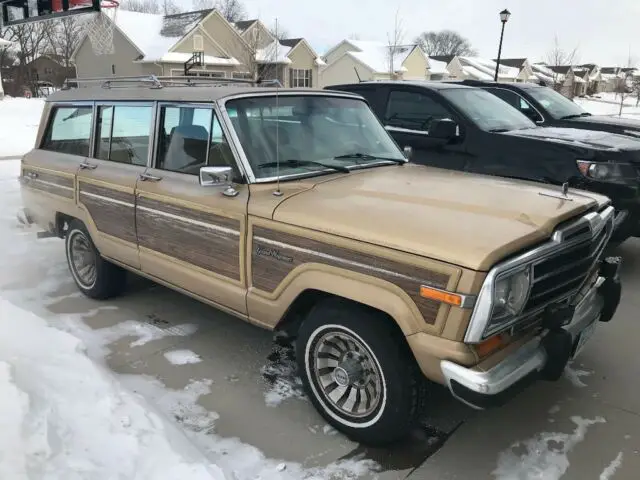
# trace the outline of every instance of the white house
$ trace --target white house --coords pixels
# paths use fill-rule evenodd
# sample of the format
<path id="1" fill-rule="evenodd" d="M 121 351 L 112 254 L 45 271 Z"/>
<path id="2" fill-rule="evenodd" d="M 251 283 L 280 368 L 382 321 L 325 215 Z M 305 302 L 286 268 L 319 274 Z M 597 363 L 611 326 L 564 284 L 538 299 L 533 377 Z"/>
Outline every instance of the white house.
<path id="1" fill-rule="evenodd" d="M 476 57 L 458 56 L 448 55 L 450 56 L 436 56 L 428 57 L 432 60 L 447 63 L 447 69 L 450 78 L 455 79 L 492 80 L 494 79 L 496 64 L 493 60 Z M 513 82 L 518 80 L 520 73 L 520 69 L 500 63 L 498 81 Z"/>
<path id="2" fill-rule="evenodd" d="M 427 56 L 417 44 L 400 45 L 392 47 L 384 42 L 353 40 L 349 39 L 342 41 L 327 51 L 323 57 L 327 65 L 320 70 L 320 86 L 326 86 L 369 80 L 403 79 L 404 80 L 426 80 L 429 64 Z"/>

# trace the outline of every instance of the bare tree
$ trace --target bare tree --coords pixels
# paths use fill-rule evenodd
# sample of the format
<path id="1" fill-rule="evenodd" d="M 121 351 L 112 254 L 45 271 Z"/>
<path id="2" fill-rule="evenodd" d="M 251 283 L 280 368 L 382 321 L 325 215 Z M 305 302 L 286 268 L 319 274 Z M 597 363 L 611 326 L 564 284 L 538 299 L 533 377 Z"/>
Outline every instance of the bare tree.
<path id="1" fill-rule="evenodd" d="M 547 66 L 567 66 L 572 67 L 579 61 L 578 54 L 578 48 L 577 46 L 570 50 L 566 50 L 561 47 L 559 41 L 557 34 L 554 38 L 554 43 L 552 48 L 547 52 L 546 59 Z M 560 83 L 560 73 L 553 70 L 553 88 L 557 91 L 561 91 L 564 81 Z M 571 87 L 573 92 L 573 84 Z"/>
<path id="2" fill-rule="evenodd" d="M 465 38 L 457 32 L 450 30 L 444 30 L 440 31 L 428 31 L 421 34 L 415 39 L 415 43 L 421 46 L 427 55 L 432 56 L 472 56 L 476 54 L 469 40 Z"/>
<path id="3" fill-rule="evenodd" d="M 388 41 L 387 46 L 387 56 L 390 79 L 396 79 L 395 59 L 397 55 L 399 47 L 401 46 L 404 39 L 404 32 L 401 19 L 399 15 L 399 10 L 397 10 L 395 16 L 393 30 L 387 33 L 387 37 Z"/>
<path id="4" fill-rule="evenodd" d="M 162 11 L 161 5 L 155 0 L 127 0 L 120 2 L 121 9 L 135 12 L 156 14 L 160 14 Z"/>
<path id="5" fill-rule="evenodd" d="M 52 22 L 32 22 L 23 24 L 6 27 L 3 32 L 3 37 L 7 40 L 15 43 L 11 50 L 15 52 L 17 61 L 14 85 L 18 88 L 36 81 L 36 79 L 31 77 L 28 65 L 40 56 L 46 53 L 50 48 L 48 42 L 52 26 Z M 18 92 L 13 92 L 14 96 Z"/>
<path id="6" fill-rule="evenodd" d="M 75 16 L 68 16 L 51 22 L 50 28 L 46 30 L 47 37 L 47 41 L 49 45 L 47 53 L 51 53 L 57 56 L 62 62 L 64 67 L 71 67 L 71 57 L 81 41 L 84 27 L 84 22 Z"/>
<path id="7" fill-rule="evenodd" d="M 268 28 L 270 29 L 269 30 L 270 34 L 275 38 L 282 40 L 289 38 L 290 38 L 289 31 L 285 28 L 284 28 L 279 25 L 278 24 L 277 29 L 275 24 Z"/>
<path id="8" fill-rule="evenodd" d="M 241 0 L 192 0 L 192 5 L 195 10 L 202 10 L 214 8 L 219 11 L 222 16 L 230 22 L 233 23 L 247 19 L 246 9 Z"/>

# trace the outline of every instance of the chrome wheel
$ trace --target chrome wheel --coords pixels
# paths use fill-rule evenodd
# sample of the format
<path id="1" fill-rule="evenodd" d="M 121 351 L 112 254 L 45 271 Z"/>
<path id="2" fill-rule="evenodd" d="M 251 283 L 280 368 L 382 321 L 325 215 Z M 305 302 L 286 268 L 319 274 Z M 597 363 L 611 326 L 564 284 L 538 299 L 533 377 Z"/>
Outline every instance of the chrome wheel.
<path id="1" fill-rule="evenodd" d="M 69 233 L 68 246 L 68 257 L 72 273 L 76 280 L 83 288 L 88 289 L 92 288 L 95 284 L 97 278 L 96 253 L 89 239 L 82 231 L 75 230 Z"/>
<path id="2" fill-rule="evenodd" d="M 307 359 L 311 372 L 316 391 L 322 398 L 322 403 L 327 404 L 338 414 L 354 419 L 363 419 L 371 416 L 379 409 L 384 399 L 383 377 L 377 360 L 371 351 L 358 336 L 345 330 L 341 329 L 326 332 L 316 337 L 309 352 L 311 357 Z"/>

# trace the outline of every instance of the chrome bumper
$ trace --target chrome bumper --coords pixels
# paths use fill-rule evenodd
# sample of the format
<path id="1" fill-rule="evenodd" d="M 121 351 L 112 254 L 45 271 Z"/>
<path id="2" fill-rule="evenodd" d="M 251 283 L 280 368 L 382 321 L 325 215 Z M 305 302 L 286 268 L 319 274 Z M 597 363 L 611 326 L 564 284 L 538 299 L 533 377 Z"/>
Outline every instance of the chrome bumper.
<path id="1" fill-rule="evenodd" d="M 488 400 L 492 397 L 501 396 L 528 377 L 535 377 L 545 366 L 549 361 L 548 353 L 542 344 L 542 337 L 536 337 L 507 357 L 488 371 L 482 371 L 468 368 L 446 360 L 441 361 L 441 367 L 447 386 L 455 398 L 475 408 L 484 408 L 481 404 L 491 404 L 490 400 L 480 402 L 476 399 Z M 577 306 L 570 323 L 562 328 L 571 334 L 572 345 L 576 342 L 578 335 L 589 326 L 598 320 L 604 305 L 604 299 L 598 292 L 599 288 L 606 281 L 605 277 L 599 277 Z M 464 396 L 459 392 L 465 392 Z"/>

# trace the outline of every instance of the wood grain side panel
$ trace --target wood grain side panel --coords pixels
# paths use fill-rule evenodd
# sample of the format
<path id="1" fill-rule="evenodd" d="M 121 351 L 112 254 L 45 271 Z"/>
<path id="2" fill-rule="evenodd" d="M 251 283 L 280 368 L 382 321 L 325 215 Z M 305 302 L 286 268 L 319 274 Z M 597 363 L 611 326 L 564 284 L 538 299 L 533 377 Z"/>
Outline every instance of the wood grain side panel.
<path id="1" fill-rule="evenodd" d="M 152 209 L 198 221 L 238 231 L 240 230 L 240 224 L 239 220 L 203 211 L 171 204 L 148 198 L 142 197 L 138 197 L 137 204 L 138 206 Z"/>
<path id="2" fill-rule="evenodd" d="M 306 263 L 320 263 L 361 273 L 385 280 L 396 285 L 406 292 L 416 304 L 427 323 L 434 324 L 441 304 L 435 301 L 423 298 L 419 294 L 420 285 L 425 284 L 445 289 L 449 279 L 448 275 L 419 268 L 364 253 L 261 227 L 253 226 L 252 258 L 252 286 L 264 291 L 273 292 L 293 269 Z M 274 245 L 268 241 L 277 242 L 283 245 Z"/>
<path id="3" fill-rule="evenodd" d="M 111 202 L 86 196 L 81 196 L 81 202 L 87 209 L 98 231 L 132 243 L 136 243 L 135 220 L 135 211 L 133 207 L 124 206 Z"/>
<path id="4" fill-rule="evenodd" d="M 79 186 L 80 198 L 83 203 L 88 197 L 81 193 L 85 193 L 102 196 L 111 199 L 128 203 L 134 205 L 135 199 L 133 193 L 124 192 L 106 187 L 84 182 L 80 179 Z"/>
<path id="5" fill-rule="evenodd" d="M 139 245 L 234 280 L 240 281 L 240 221 L 190 209 L 138 197 L 138 206 L 155 210 L 137 209 L 137 229 Z M 183 218 L 184 220 L 162 215 L 163 212 Z M 206 226 L 192 223 L 187 220 L 194 220 L 206 224 Z M 231 231 L 214 229 L 220 227 Z"/>
<path id="6" fill-rule="evenodd" d="M 49 173 L 33 170 L 26 168 L 22 174 L 23 185 L 33 189 L 70 199 L 74 199 L 74 179 Z M 28 177 L 32 174 L 36 174 L 35 178 Z"/>

